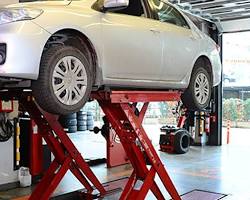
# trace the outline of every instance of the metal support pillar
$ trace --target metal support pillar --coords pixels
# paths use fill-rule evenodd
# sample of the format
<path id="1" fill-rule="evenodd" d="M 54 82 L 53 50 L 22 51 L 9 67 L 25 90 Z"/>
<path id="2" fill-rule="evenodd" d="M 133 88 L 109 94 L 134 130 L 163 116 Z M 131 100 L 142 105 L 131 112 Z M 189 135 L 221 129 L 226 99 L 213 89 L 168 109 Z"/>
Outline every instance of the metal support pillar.
<path id="1" fill-rule="evenodd" d="M 212 118 L 210 127 L 210 131 L 211 133 L 208 139 L 208 145 L 213 146 L 221 146 L 222 144 L 222 100 L 223 91 L 222 80 L 222 76 L 221 78 L 221 82 L 218 86 L 214 87 L 212 95 L 212 99 L 214 100 L 214 103 L 211 115 Z M 216 43 L 219 44 L 220 47 L 222 47 L 222 36 L 218 33 L 215 32 L 213 38 L 214 38 Z M 221 62 L 222 60 L 223 48 L 221 48 L 221 53 L 220 51 L 221 58 Z"/>

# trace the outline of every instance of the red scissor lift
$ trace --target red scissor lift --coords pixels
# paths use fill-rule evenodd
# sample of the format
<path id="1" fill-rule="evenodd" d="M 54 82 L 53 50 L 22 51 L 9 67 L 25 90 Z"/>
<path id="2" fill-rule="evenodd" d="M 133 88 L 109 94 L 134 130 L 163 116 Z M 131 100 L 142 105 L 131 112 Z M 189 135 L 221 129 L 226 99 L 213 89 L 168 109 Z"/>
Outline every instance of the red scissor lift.
<path id="1" fill-rule="evenodd" d="M 156 173 L 159 177 L 172 199 L 177 200 L 181 199 L 164 166 L 154 148 L 145 131 L 142 126 L 142 122 L 149 104 L 149 102 L 158 101 L 179 101 L 181 93 L 174 91 L 113 91 L 109 92 L 103 91 L 92 93 L 92 98 L 98 101 L 112 127 L 119 137 L 121 142 L 134 169 L 120 197 L 121 200 L 138 200 L 145 199 L 150 189 L 157 199 L 165 199 L 155 180 Z M 58 121 L 58 116 L 47 113 L 37 106 L 34 100 L 28 96 L 20 99 L 20 103 L 30 115 L 42 131 L 41 133 L 55 157 L 48 170 L 32 194 L 29 199 L 34 200 L 40 199 L 44 200 L 50 197 L 68 170 L 70 170 L 78 180 L 82 183 L 86 190 L 85 199 L 92 199 L 104 196 L 107 192 L 103 186 L 93 173 L 79 152 L 69 138 Z M 137 102 L 143 102 L 144 104 L 138 115 L 135 111 Z M 138 191 L 134 188 L 138 180 L 143 183 Z M 99 195 L 92 195 L 94 190 L 98 190 Z"/>

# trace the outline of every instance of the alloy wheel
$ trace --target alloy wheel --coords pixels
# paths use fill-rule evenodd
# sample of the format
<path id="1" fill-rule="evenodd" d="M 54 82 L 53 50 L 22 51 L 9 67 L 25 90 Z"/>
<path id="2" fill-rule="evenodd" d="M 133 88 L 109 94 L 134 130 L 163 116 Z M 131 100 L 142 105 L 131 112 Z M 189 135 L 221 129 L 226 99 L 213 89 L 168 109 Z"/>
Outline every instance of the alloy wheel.
<path id="1" fill-rule="evenodd" d="M 195 97 L 198 103 L 202 105 L 206 103 L 210 96 L 210 87 L 208 78 L 204 73 L 200 72 L 197 76 L 195 80 L 195 88 L 194 86 L 195 92 L 194 90 Z"/>
<path id="2" fill-rule="evenodd" d="M 53 72 L 52 79 L 52 84 L 54 93 L 57 99 L 62 103 L 66 105 L 74 105 L 78 103 L 82 100 L 85 95 L 88 81 L 87 80 L 87 73 L 85 67 L 81 61 L 77 58 L 73 56 L 66 56 L 58 61 Z"/>

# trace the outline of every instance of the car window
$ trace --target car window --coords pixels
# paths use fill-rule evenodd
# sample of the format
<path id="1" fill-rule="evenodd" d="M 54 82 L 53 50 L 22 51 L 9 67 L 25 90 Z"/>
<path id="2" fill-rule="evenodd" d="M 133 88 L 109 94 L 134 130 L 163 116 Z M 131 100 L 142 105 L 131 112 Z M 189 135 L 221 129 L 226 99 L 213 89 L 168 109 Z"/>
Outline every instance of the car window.
<path id="1" fill-rule="evenodd" d="M 188 28 L 189 28 L 189 26 L 184 18 L 178 10 L 172 6 L 168 4 L 163 2 L 160 0 L 152 0 L 154 8 L 156 11 L 158 15 L 158 17 L 161 22 L 165 22 L 173 24 L 181 27 Z"/>
<path id="2" fill-rule="evenodd" d="M 129 15 L 142 17 L 146 17 L 146 13 L 145 13 L 143 5 L 141 0 L 129 0 L 129 6 L 123 9 L 115 11 L 111 11 L 115 13 L 116 13 Z"/>

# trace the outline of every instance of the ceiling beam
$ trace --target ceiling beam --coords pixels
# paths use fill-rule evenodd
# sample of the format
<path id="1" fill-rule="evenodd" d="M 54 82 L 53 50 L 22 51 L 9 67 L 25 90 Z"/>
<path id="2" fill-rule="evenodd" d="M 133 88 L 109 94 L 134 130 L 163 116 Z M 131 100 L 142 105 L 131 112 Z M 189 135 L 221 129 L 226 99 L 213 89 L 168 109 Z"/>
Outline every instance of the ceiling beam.
<path id="1" fill-rule="evenodd" d="M 189 3 L 192 5 L 192 9 L 197 10 L 201 10 L 203 15 L 204 14 L 211 14 L 213 18 L 218 18 L 222 21 L 237 19 L 242 19 L 249 18 L 250 16 L 250 0 L 173 0 L 171 1 L 176 1 L 179 3 Z M 241 9 L 242 10 L 237 10 L 237 9 Z"/>
<path id="2" fill-rule="evenodd" d="M 215 13 L 221 13 L 229 11 L 233 11 L 235 9 L 241 9 L 245 8 L 246 9 L 250 7 L 250 1 L 249 3 L 241 4 L 237 4 L 236 6 L 228 7 L 220 7 L 216 8 L 202 9 L 202 12 L 214 14 Z"/>
<path id="3" fill-rule="evenodd" d="M 243 16 L 244 14 L 248 14 L 249 13 L 250 15 L 250 9 L 243 11 L 229 12 L 214 14 L 212 14 L 212 16 L 217 17 L 224 18 L 222 17 L 232 16 L 230 17 L 237 16 Z"/>
<path id="4" fill-rule="evenodd" d="M 196 3 L 205 2 L 208 0 L 180 0 L 180 3 Z"/>
<path id="5" fill-rule="evenodd" d="M 201 8 L 199 9 L 204 8 L 202 9 L 213 7 L 219 6 L 223 6 L 223 4 L 232 3 L 249 3 L 250 1 L 248 0 L 216 0 L 212 1 L 208 1 L 203 3 L 193 3 L 195 4 L 191 3 L 191 4 L 193 8 Z"/>
<path id="6" fill-rule="evenodd" d="M 250 12 L 249 15 L 239 16 L 229 16 L 221 18 L 221 21 L 229 21 L 243 19 L 248 19 L 249 18 L 250 20 Z"/>

